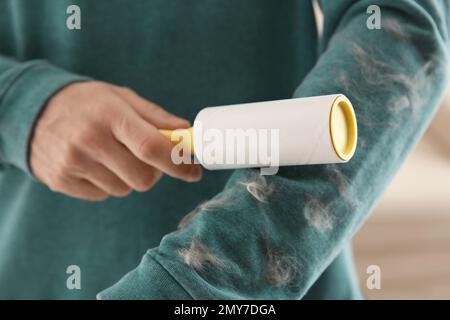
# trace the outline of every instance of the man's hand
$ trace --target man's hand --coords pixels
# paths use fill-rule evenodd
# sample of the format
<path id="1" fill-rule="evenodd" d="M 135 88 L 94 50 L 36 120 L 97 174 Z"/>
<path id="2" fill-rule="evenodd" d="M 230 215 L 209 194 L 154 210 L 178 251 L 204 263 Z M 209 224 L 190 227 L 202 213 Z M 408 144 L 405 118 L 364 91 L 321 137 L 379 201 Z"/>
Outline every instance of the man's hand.
<path id="1" fill-rule="evenodd" d="M 110 196 L 125 196 L 133 190 L 140 191 L 147 191 L 158 181 L 162 173 L 190 182 L 198 181 L 201 177 L 201 168 L 197 165 L 175 165 L 171 160 L 172 144 L 158 132 L 157 128 L 172 129 L 189 127 L 188 122 L 167 112 L 160 107 L 144 99 L 128 89 L 100 82 L 83 82 L 69 85 L 51 98 L 36 125 L 31 145 L 30 165 L 34 175 L 52 190 L 83 199 L 96 201 L 103 200 Z"/>

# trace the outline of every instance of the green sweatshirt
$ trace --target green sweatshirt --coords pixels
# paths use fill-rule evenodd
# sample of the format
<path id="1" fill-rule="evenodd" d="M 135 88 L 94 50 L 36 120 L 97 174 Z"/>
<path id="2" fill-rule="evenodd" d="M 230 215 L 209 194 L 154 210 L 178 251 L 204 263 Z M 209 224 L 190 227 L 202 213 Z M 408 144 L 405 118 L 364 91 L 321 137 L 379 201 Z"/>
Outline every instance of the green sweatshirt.
<path id="1" fill-rule="evenodd" d="M 447 83 L 447 62 L 449 46 L 449 2 L 442 0 L 341 0 L 320 2 L 325 21 L 321 38 L 317 34 L 311 1 L 214 0 L 210 1 L 154 0 L 39 0 L 0 0 L 0 298 L 113 299 L 204 298 L 247 299 L 360 298 L 349 243 L 406 156 L 425 130 L 437 107 Z M 200 183 L 188 184 L 165 176 L 151 191 L 95 203 L 77 200 L 51 191 L 31 175 L 28 161 L 30 140 L 34 124 L 47 100 L 66 84 L 94 79 L 129 87 L 173 113 L 192 120 L 200 109 L 207 106 L 342 93 L 352 101 L 359 121 L 359 145 L 355 156 L 348 164 L 283 167 L 276 176 L 261 177 L 255 169 L 207 172 Z M 69 30 L 66 25 L 68 5 L 77 4 L 81 10 L 81 30 Z M 381 29 L 368 29 L 367 24 L 369 4 L 381 7 Z M 68 286 L 74 265 L 79 267 L 81 288 Z"/>

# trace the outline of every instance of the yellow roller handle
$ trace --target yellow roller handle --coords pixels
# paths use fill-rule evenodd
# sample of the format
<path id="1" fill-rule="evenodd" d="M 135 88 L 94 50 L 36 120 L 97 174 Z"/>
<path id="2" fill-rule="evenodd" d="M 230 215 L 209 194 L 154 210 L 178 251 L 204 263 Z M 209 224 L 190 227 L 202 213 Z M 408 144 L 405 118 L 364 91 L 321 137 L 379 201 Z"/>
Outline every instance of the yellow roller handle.
<path id="1" fill-rule="evenodd" d="M 181 140 L 186 145 L 183 145 L 183 149 L 193 155 L 194 154 L 193 133 L 193 128 L 191 127 L 192 128 L 182 129 L 177 129 L 177 131 L 180 131 L 180 139 L 176 140 L 174 136 L 173 135 L 173 134 L 175 130 L 159 129 L 158 131 L 170 141 L 174 144 L 178 144 Z M 188 141 L 184 141 L 184 138 L 188 139 L 186 140 Z M 175 140 L 172 140 L 173 137 Z"/>

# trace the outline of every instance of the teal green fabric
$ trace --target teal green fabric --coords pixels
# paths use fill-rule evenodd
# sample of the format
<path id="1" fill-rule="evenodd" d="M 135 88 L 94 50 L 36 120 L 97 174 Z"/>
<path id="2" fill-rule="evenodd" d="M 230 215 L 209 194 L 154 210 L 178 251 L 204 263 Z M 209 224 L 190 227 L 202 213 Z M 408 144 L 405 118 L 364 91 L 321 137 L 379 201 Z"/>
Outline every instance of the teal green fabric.
<path id="1" fill-rule="evenodd" d="M 369 213 L 405 157 L 421 136 L 436 110 L 448 80 L 449 20 L 448 0 L 320 1 L 325 20 L 323 35 L 318 39 L 310 1 L 239 1 L 89 0 L 0 0 L 0 298 L 95 299 L 247 299 L 361 299 L 352 264 L 349 242 Z M 29 138 L 36 118 L 48 98 L 69 83 L 94 79 L 129 87 L 177 115 L 193 120 L 198 111 L 206 106 L 341 93 L 346 94 L 353 103 L 359 120 L 359 149 L 349 164 L 288 167 L 265 179 L 273 190 L 266 203 L 259 203 L 245 188 L 245 183 L 259 178 L 256 170 L 206 172 L 201 183 L 189 184 L 165 177 L 151 191 L 98 203 L 77 200 L 52 192 L 33 178 L 27 164 Z M 178 253 L 198 240 L 223 262 L 219 267 L 207 263 L 202 269 L 194 269 L 185 264 Z M 266 278 L 269 252 L 289 257 L 290 266 L 296 268 L 288 284 L 274 284 Z M 200 203 L 213 197 L 226 199 L 226 206 L 200 212 L 182 229 L 176 230 L 177 222 Z M 331 219 L 332 223 L 326 230 L 316 228 L 305 216 L 312 198 Z M 386 28 L 368 31 L 366 8 L 374 4 L 379 5 Z M 72 4 L 79 5 L 82 13 L 81 30 L 67 30 L 65 9 Z M 75 264 L 81 269 L 81 290 L 68 290 L 66 268 Z"/>

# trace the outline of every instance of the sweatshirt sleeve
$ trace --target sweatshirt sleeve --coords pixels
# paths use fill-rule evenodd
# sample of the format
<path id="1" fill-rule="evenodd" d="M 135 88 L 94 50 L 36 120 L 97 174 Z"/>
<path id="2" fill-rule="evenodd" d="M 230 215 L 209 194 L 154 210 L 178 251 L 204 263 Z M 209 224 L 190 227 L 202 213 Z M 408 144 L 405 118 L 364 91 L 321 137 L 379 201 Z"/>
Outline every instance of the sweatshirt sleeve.
<path id="1" fill-rule="evenodd" d="M 405 157 L 422 135 L 438 106 L 447 84 L 449 37 L 449 1 L 415 0 L 323 1 L 321 7 L 325 19 L 320 57 L 317 63 L 294 93 L 294 98 L 339 93 L 344 93 L 353 103 L 358 120 L 359 144 L 355 156 L 348 164 L 283 167 L 275 176 L 261 176 L 257 170 L 236 170 L 221 193 L 183 219 L 178 230 L 165 236 L 158 247 L 148 250 L 141 264 L 115 285 L 99 294 L 100 299 L 140 298 L 145 299 L 186 296 L 197 299 L 301 299 L 312 285 L 363 223 L 392 177 L 399 168 Z M 376 4 L 381 10 L 381 29 L 368 30 L 367 25 L 367 8 Z"/>
<path id="2" fill-rule="evenodd" d="M 11 165 L 30 173 L 28 162 L 28 156 L 29 142 L 35 122 L 42 108 L 46 103 L 49 98 L 59 90 L 68 84 L 78 81 L 86 80 L 85 77 L 79 76 L 63 70 L 42 60 L 33 60 L 22 63 L 0 54 L 0 166 Z"/>

